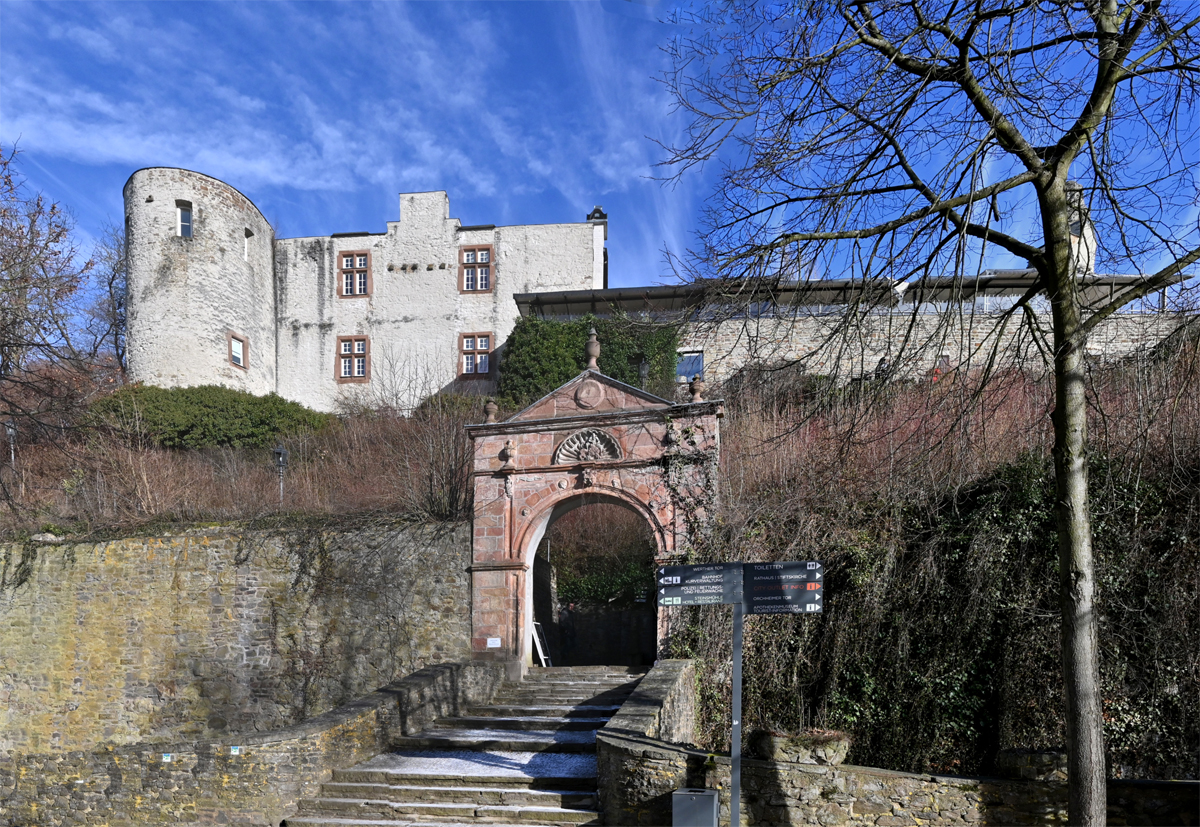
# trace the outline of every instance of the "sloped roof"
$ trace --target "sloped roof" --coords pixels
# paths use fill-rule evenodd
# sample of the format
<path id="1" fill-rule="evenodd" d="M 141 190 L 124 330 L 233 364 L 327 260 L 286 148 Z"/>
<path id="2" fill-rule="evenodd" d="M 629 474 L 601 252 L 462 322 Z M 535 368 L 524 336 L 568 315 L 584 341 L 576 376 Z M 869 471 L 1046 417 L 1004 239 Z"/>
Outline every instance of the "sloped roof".
<path id="1" fill-rule="evenodd" d="M 506 423 L 574 417 L 622 412 L 664 410 L 673 406 L 672 402 L 592 370 L 586 370 L 508 419 Z"/>

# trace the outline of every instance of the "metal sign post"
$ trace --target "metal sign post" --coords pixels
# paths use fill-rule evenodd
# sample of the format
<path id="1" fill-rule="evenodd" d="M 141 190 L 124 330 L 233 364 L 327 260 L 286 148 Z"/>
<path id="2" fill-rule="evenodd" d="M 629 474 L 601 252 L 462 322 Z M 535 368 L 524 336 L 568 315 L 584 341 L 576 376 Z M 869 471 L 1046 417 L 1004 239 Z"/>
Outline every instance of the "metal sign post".
<path id="1" fill-rule="evenodd" d="M 741 753 L 742 677 L 743 609 L 743 602 L 736 602 L 733 607 L 732 700 L 731 765 L 730 826 L 739 827 L 740 823 Z"/>
<path id="2" fill-rule="evenodd" d="M 733 604 L 732 697 L 730 827 L 740 827 L 742 680 L 743 614 L 794 614 L 821 613 L 823 609 L 823 566 L 815 561 L 773 563 L 721 563 L 704 565 L 660 567 L 658 571 L 658 605 L 664 607 L 676 606 Z"/>
<path id="3" fill-rule="evenodd" d="M 278 474 L 279 488 L 279 501 L 281 508 L 284 501 L 284 475 L 288 464 L 289 456 L 289 451 L 281 445 L 277 445 L 273 450 L 273 453 Z"/>

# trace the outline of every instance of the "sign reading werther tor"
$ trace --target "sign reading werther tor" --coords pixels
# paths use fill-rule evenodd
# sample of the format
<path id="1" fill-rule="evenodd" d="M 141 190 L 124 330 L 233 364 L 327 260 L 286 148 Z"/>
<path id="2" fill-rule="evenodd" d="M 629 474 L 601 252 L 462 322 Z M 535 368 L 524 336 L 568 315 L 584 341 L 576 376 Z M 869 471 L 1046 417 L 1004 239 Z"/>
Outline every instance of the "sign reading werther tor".
<path id="1" fill-rule="evenodd" d="M 735 562 L 685 566 L 661 566 L 658 571 L 658 602 L 660 606 L 672 606 L 729 604 L 741 601 L 743 564 Z"/>
<path id="2" fill-rule="evenodd" d="M 740 800 L 743 614 L 796 614 L 821 613 L 823 609 L 823 566 L 815 561 L 774 563 L 718 563 L 702 565 L 659 567 L 657 579 L 658 605 L 665 607 L 700 605 L 733 604 L 732 715 L 731 752 L 730 824 L 740 824 Z"/>

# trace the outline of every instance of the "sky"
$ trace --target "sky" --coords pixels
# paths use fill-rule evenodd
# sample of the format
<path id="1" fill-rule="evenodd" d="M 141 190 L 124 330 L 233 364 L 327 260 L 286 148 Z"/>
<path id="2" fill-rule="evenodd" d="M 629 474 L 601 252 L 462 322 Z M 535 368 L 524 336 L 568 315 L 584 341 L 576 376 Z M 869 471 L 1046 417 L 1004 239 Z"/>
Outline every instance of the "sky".
<path id="1" fill-rule="evenodd" d="M 284 237 L 385 230 L 385 222 L 398 220 L 400 192 L 447 190 L 452 214 L 468 225 L 579 222 L 597 204 L 609 214 L 610 287 L 671 283 L 662 251 L 683 252 L 692 241 L 707 185 L 705 174 L 666 184 L 657 163 L 685 125 L 657 78 L 667 66 L 661 47 L 674 33 L 650 1 L 540 2 L 26 2 L 3 0 L 0 4 L 0 144 L 20 148 L 19 168 L 29 186 L 71 209 L 85 250 L 106 226 L 123 221 L 122 186 L 135 169 L 151 166 L 183 167 L 205 173 L 233 185 L 253 201 Z"/>

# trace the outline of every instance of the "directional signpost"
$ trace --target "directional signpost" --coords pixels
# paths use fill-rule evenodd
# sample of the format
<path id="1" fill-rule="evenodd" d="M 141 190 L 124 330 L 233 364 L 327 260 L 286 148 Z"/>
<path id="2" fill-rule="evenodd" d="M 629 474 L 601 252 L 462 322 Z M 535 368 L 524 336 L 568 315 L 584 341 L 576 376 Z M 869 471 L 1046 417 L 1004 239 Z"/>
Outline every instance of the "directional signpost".
<path id="1" fill-rule="evenodd" d="M 679 606 L 735 603 L 741 601 L 743 571 L 741 563 L 719 563 L 704 565 L 659 567 L 658 577 L 658 602 L 660 606 Z"/>
<path id="2" fill-rule="evenodd" d="M 823 612 L 823 567 L 818 561 L 774 563 L 718 563 L 702 565 L 660 567 L 658 571 L 658 605 L 666 607 L 725 604 L 733 604 L 732 721 L 731 744 L 731 825 L 740 824 L 740 790 L 743 614 L 800 614 Z"/>
<path id="3" fill-rule="evenodd" d="M 744 563 L 744 592 L 747 611 L 751 614 L 791 614 L 821 612 L 823 603 L 823 568 L 819 562 L 811 561 L 768 563 Z"/>

